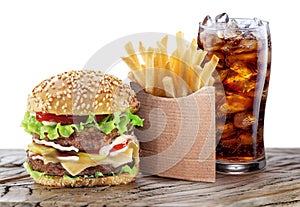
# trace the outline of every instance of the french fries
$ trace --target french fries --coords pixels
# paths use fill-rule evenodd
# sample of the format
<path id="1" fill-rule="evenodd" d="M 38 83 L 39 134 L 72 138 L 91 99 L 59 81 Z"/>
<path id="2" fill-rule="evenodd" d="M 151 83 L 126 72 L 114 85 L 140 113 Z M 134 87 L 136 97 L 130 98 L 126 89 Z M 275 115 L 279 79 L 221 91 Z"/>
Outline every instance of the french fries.
<path id="1" fill-rule="evenodd" d="M 213 85 L 215 80 L 212 76 L 212 74 L 216 67 L 219 61 L 218 57 L 214 55 L 209 62 L 206 63 L 202 69 L 201 65 L 207 55 L 207 51 L 197 50 L 197 44 L 194 38 L 190 44 L 188 44 L 184 41 L 184 35 L 181 31 L 176 34 L 176 48 L 169 56 L 167 49 L 168 41 L 168 37 L 167 35 L 155 44 L 158 46 L 155 48 L 152 47 L 146 48 L 141 41 L 138 47 L 139 54 L 135 51 L 131 41 L 124 46 L 128 56 L 121 58 L 128 66 L 132 70 L 128 73 L 128 77 L 133 81 L 136 82 L 145 89 L 145 91 L 153 95 L 158 96 L 172 97 L 174 98 L 188 95 L 200 89 L 201 87 Z"/>

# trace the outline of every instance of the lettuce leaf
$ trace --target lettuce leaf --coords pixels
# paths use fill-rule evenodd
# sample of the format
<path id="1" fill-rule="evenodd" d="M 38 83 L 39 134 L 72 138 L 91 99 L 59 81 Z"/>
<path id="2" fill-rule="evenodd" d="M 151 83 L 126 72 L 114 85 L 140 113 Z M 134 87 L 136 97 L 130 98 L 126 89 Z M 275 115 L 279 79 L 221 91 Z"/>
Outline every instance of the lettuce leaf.
<path id="1" fill-rule="evenodd" d="M 104 133 L 107 134 L 111 133 L 114 129 L 117 129 L 119 134 L 121 135 L 126 132 L 132 130 L 134 126 L 143 126 L 143 120 L 138 116 L 131 113 L 129 108 L 125 113 L 117 112 L 104 118 L 100 123 L 97 123 L 95 119 L 95 114 L 90 114 L 86 122 L 82 122 L 78 124 L 74 124 L 62 125 L 59 123 L 51 126 L 47 126 L 40 122 L 36 120 L 36 117 L 31 115 L 29 111 L 26 112 L 23 119 L 22 124 L 21 124 L 25 131 L 30 134 L 35 133 L 39 135 L 41 139 L 45 138 L 45 133 L 51 141 L 61 136 L 64 137 L 68 137 L 76 131 L 81 132 L 84 128 L 89 127 L 95 127 Z"/>
<path id="2" fill-rule="evenodd" d="M 97 171 L 94 176 L 96 177 L 94 178 L 104 177 L 103 173 Z"/>
<path id="3" fill-rule="evenodd" d="M 126 165 L 124 166 L 123 166 L 120 172 L 120 174 L 126 172 L 130 174 L 130 176 L 132 176 L 136 175 L 137 171 L 137 169 L 135 165 L 133 168 L 131 168 L 127 165 Z"/>
<path id="4" fill-rule="evenodd" d="M 40 179 L 41 177 L 45 177 L 49 178 L 51 177 L 50 175 L 46 175 L 45 173 L 33 170 L 31 167 L 32 166 L 29 166 L 28 162 L 25 162 L 23 165 L 31 177 L 35 179 Z"/>

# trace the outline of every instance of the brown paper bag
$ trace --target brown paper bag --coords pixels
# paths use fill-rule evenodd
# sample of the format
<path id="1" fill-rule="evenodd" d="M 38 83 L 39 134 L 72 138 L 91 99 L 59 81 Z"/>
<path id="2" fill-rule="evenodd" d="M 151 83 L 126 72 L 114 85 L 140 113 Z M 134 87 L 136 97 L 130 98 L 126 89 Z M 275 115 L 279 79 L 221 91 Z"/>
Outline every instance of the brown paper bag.
<path id="1" fill-rule="evenodd" d="M 140 142 L 141 150 L 141 154 L 140 171 L 149 174 L 172 178 L 195 181 L 215 182 L 215 100 L 214 87 L 205 87 L 188 96 L 179 98 L 167 98 L 154 96 L 147 93 L 136 83 L 131 83 L 132 88 L 137 93 L 138 99 L 141 103 L 140 111 L 137 114 L 144 119 L 144 127 L 135 131 Z"/>

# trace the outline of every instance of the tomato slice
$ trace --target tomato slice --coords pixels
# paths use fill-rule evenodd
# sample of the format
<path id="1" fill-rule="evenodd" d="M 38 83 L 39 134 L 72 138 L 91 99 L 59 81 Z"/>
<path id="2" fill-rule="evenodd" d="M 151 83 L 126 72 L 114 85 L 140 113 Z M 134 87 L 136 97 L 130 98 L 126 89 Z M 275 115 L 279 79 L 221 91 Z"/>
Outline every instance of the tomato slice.
<path id="1" fill-rule="evenodd" d="M 113 152 L 121 149 L 127 146 L 129 142 L 129 140 L 126 140 L 125 142 L 118 144 L 114 146 L 113 147 L 110 151 L 111 152 Z"/>
<path id="2" fill-rule="evenodd" d="M 84 122 L 88 119 L 88 116 L 82 116 L 64 115 L 57 115 L 49 113 L 36 112 L 36 119 L 40 122 L 44 121 L 61 123 L 62 124 L 70 124 Z M 101 122 L 107 115 L 96 115 L 95 117 L 97 122 Z"/>

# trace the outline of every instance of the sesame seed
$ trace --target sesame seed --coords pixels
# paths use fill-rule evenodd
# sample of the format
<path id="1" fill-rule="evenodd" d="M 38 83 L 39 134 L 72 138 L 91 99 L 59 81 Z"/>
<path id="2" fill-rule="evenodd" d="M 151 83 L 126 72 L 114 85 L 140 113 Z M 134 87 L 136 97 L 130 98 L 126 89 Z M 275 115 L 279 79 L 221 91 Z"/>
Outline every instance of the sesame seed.
<path id="1" fill-rule="evenodd" d="M 66 103 L 62 106 L 62 110 L 63 109 L 67 108 L 67 103 Z"/>

